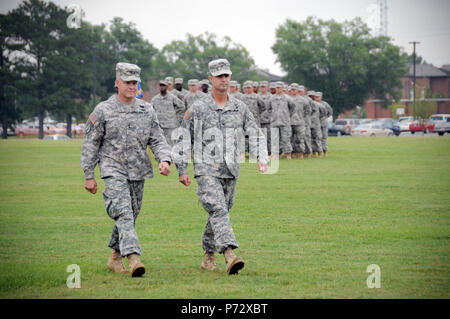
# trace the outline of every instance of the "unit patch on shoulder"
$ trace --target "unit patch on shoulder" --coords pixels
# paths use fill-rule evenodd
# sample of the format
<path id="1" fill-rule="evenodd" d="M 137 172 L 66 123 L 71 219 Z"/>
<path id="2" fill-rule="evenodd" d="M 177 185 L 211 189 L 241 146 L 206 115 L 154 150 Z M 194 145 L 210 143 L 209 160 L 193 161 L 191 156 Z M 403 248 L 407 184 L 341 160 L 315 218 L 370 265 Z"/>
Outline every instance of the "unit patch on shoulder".
<path id="1" fill-rule="evenodd" d="M 96 121 L 96 118 L 94 116 L 92 112 L 89 117 L 90 122 L 94 125 Z"/>

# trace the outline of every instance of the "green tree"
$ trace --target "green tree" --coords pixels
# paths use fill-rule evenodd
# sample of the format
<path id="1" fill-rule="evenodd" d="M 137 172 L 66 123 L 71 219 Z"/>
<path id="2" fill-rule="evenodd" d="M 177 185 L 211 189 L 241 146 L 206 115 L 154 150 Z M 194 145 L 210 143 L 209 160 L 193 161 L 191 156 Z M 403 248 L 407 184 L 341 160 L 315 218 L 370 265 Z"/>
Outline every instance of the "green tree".
<path id="1" fill-rule="evenodd" d="M 335 117 L 344 110 L 352 109 L 357 105 L 362 105 L 369 96 L 383 100 L 386 107 L 392 98 L 398 99 L 400 95 L 401 83 L 400 78 L 406 71 L 406 64 L 400 53 L 400 48 L 391 44 L 388 37 L 371 37 L 369 28 L 359 18 L 341 23 L 332 20 L 326 21 L 309 17 L 305 22 L 301 23 L 292 20 L 288 20 L 276 29 L 276 41 L 272 49 L 281 65 L 287 74 L 285 78 L 289 81 L 301 83 L 313 90 L 324 92 L 324 99 L 332 105 Z"/>
<path id="2" fill-rule="evenodd" d="M 36 0 L 30 0 L 22 2 L 19 7 L 9 12 L 8 39 L 6 46 L 10 56 L 14 63 L 17 70 L 22 77 L 17 83 L 21 91 L 30 96 L 28 107 L 30 107 L 38 117 L 39 123 L 39 138 L 43 138 L 43 122 L 46 111 L 49 109 L 49 101 L 51 98 L 52 79 L 46 76 L 45 68 L 49 59 L 58 52 L 56 44 L 67 27 L 65 23 L 67 18 L 67 12 L 58 7 L 54 4 Z"/>
<path id="3" fill-rule="evenodd" d="M 424 120 L 428 119 L 431 115 L 436 113 L 437 111 L 437 102 L 432 100 L 433 98 L 437 98 L 437 96 L 434 96 L 429 88 L 427 88 L 425 93 L 424 94 L 423 98 L 420 98 L 416 99 L 416 106 L 414 114 L 413 113 L 414 118 Z"/>
<path id="4" fill-rule="evenodd" d="M 259 80 L 258 76 L 255 70 L 254 60 L 250 57 L 249 52 L 240 44 L 234 43 L 228 36 L 218 40 L 215 34 L 206 32 L 206 33 L 196 36 L 189 34 L 186 35 L 187 39 L 185 41 L 177 40 L 163 47 L 160 54 L 155 57 L 156 74 L 158 78 L 163 78 L 166 76 L 177 76 L 187 79 L 203 79 L 208 77 L 208 64 L 212 59 L 219 58 L 225 58 L 230 62 L 234 80 L 240 81 L 251 80 Z"/>

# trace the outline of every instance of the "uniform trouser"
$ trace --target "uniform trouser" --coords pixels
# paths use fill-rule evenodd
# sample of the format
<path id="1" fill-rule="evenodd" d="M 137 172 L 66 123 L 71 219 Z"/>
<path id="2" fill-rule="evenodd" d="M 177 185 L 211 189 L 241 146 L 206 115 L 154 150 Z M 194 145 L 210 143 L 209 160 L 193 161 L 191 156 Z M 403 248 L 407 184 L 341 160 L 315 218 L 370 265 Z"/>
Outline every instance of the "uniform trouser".
<path id="1" fill-rule="evenodd" d="M 305 154 L 311 154 L 312 152 L 311 134 L 311 129 L 309 125 L 305 126 Z"/>
<path id="2" fill-rule="evenodd" d="M 321 122 L 322 138 L 322 149 L 323 151 L 327 151 L 328 149 L 328 142 L 327 144 L 328 136 L 328 121 L 323 121 L 325 122 Z"/>
<path id="3" fill-rule="evenodd" d="M 273 129 L 278 130 L 278 137 L 280 141 L 279 143 L 281 152 L 285 154 L 289 154 L 292 153 L 292 146 L 291 142 L 292 130 L 290 125 L 286 126 L 278 126 L 272 127 Z"/>
<path id="4" fill-rule="evenodd" d="M 141 208 L 145 181 L 130 181 L 124 178 L 112 177 L 104 178 L 106 188 L 103 194 L 106 210 L 108 214 L 115 222 L 110 240 L 108 246 L 113 249 L 120 251 L 122 257 L 135 253 L 141 255 L 141 249 L 139 243 L 137 234 L 135 230 L 135 223 Z"/>
<path id="5" fill-rule="evenodd" d="M 261 124 L 261 127 L 266 139 L 267 144 L 267 148 L 269 155 L 271 151 L 271 128 L 270 123 L 263 123 L 265 124 Z"/>
<path id="6" fill-rule="evenodd" d="M 305 126 L 301 125 L 292 125 L 292 143 L 293 151 L 296 153 L 305 153 Z"/>
<path id="7" fill-rule="evenodd" d="M 234 202 L 236 183 L 236 179 L 230 178 L 221 178 L 213 176 L 197 176 L 196 179 L 198 184 L 197 195 L 204 208 L 209 215 L 202 238 L 202 247 L 205 252 L 216 252 L 223 253 L 226 248 L 230 246 L 234 249 L 238 247 L 233 230 L 231 226 L 229 213 L 232 207 Z"/>
<path id="8" fill-rule="evenodd" d="M 322 134 L 320 124 L 318 125 L 312 125 L 311 128 L 311 134 L 312 150 L 313 152 L 317 152 L 321 153 L 323 151 L 322 148 Z"/>

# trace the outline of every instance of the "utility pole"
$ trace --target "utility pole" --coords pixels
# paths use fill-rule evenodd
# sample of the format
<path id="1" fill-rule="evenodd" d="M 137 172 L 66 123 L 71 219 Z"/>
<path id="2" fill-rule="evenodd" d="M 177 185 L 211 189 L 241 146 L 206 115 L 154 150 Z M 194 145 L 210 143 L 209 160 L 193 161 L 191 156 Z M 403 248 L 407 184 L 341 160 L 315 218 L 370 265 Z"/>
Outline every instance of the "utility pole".
<path id="1" fill-rule="evenodd" d="M 413 112 L 414 120 L 416 117 L 416 44 L 420 44 L 420 42 L 414 41 L 408 43 L 413 44 Z"/>

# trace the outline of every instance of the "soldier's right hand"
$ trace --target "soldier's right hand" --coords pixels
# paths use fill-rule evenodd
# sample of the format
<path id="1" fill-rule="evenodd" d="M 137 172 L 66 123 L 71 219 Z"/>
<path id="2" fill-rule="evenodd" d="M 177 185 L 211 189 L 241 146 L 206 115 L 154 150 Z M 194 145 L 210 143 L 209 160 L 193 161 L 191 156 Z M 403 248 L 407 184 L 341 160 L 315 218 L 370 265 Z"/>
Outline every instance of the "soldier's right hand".
<path id="1" fill-rule="evenodd" d="M 97 184 L 95 179 L 88 179 L 86 180 L 85 181 L 85 189 L 91 193 L 94 194 L 96 194 L 97 190 Z"/>
<path id="2" fill-rule="evenodd" d="M 184 174 L 180 176 L 179 177 L 179 182 L 186 186 L 186 187 L 190 185 L 191 182 L 190 177 L 188 174 Z"/>

